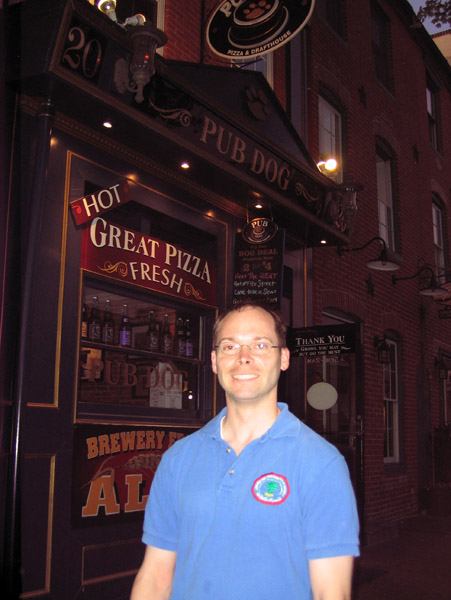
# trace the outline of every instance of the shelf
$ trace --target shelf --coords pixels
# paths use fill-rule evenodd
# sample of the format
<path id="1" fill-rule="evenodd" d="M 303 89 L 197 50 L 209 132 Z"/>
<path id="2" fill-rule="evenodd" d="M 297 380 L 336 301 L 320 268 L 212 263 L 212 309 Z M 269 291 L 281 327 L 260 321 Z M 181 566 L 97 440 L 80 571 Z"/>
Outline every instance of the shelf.
<path id="1" fill-rule="evenodd" d="M 168 354 L 152 352 L 136 348 L 105 344 L 106 343 L 92 341 L 81 338 L 81 346 L 89 348 L 98 349 L 109 351 L 131 354 L 138 356 L 147 357 L 160 360 L 160 361 L 175 360 L 185 362 L 192 364 L 204 364 L 204 362 L 196 358 L 188 357 L 172 354 Z"/>

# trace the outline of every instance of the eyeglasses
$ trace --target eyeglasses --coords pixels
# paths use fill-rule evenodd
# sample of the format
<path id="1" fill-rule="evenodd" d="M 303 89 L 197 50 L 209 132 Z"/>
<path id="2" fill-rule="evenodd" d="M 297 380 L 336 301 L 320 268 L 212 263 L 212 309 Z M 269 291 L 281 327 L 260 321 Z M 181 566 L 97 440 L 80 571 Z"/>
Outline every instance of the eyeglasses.
<path id="1" fill-rule="evenodd" d="M 254 355 L 261 356 L 269 354 L 272 348 L 281 348 L 281 346 L 273 345 L 269 342 L 263 341 L 259 341 L 253 342 L 249 344 L 241 344 L 225 341 L 223 341 L 218 345 L 213 348 L 217 351 L 227 356 L 233 356 L 239 354 L 241 350 L 241 348 L 246 347 L 248 348 L 250 353 Z"/>

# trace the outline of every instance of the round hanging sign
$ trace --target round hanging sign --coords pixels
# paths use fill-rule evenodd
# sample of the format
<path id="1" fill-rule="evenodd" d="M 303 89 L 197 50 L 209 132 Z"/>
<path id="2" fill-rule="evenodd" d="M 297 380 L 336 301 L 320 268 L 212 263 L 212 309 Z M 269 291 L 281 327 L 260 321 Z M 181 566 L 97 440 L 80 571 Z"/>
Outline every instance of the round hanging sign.
<path id="1" fill-rule="evenodd" d="M 222 2 L 213 12 L 207 24 L 206 33 L 207 42 L 212 50 L 218 55 L 226 58 L 251 59 L 274 50 L 290 41 L 308 22 L 313 11 L 315 0 L 230 0 Z"/>
<path id="2" fill-rule="evenodd" d="M 262 244 L 272 239 L 275 235 L 278 229 L 277 225 L 272 220 L 268 219 L 256 218 L 249 222 L 244 228 L 242 232 L 242 235 L 245 241 L 251 244 Z"/>
<path id="3" fill-rule="evenodd" d="M 327 382 L 320 382 L 312 385 L 307 391 L 307 401 L 312 407 L 318 410 L 327 410 L 333 407 L 337 401 L 338 395 L 336 388 Z"/>

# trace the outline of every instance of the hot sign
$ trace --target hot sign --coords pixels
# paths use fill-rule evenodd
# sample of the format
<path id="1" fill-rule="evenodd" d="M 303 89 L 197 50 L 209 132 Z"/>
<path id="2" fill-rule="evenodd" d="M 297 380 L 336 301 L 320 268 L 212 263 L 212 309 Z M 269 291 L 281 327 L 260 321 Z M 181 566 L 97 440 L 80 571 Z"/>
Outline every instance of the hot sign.
<path id="1" fill-rule="evenodd" d="M 106 212 L 114 208 L 131 200 L 129 186 L 127 180 L 122 182 L 70 202 L 71 209 L 76 225 L 81 225 Z"/>

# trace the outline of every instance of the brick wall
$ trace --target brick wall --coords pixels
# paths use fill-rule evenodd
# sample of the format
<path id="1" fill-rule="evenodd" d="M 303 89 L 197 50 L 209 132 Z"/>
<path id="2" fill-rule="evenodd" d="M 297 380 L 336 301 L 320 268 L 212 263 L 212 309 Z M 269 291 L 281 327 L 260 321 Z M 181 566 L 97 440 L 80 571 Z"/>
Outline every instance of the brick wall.
<path id="1" fill-rule="evenodd" d="M 432 191 L 436 191 L 448 209 L 448 241 L 450 237 L 451 110 L 449 88 L 444 87 L 440 97 L 443 150 L 440 154 L 429 144 L 425 94 L 426 76 L 423 53 L 412 37 L 412 30 L 400 20 L 388 1 L 381 4 L 390 20 L 392 47 L 394 92 L 390 93 L 375 79 L 371 49 L 369 3 L 347 3 L 347 43 L 342 42 L 320 18 L 314 16 L 309 36 L 310 87 L 309 92 L 309 148 L 314 158 L 318 158 L 317 109 L 319 89 L 327 88 L 344 112 L 346 122 L 345 147 L 345 179 L 359 182 L 365 187 L 359 194 L 359 203 L 352 240 L 352 246 L 360 246 L 378 234 L 375 158 L 376 136 L 382 137 L 396 154 L 394 181 L 398 209 L 399 241 L 403 264 L 397 276 L 413 275 L 421 264 L 434 264 L 431 209 Z M 353 315 L 364 324 L 365 503 L 367 520 L 400 519 L 417 511 L 417 462 L 418 458 L 417 419 L 417 372 L 422 359 L 429 372 L 431 423 L 437 426 L 439 418 L 439 383 L 434 361 L 439 348 L 449 347 L 451 336 L 451 322 L 437 319 L 437 302 L 419 296 L 419 279 L 391 284 L 391 273 L 371 272 L 375 295 L 368 294 L 366 281 L 370 273 L 365 266 L 366 261 L 377 256 L 378 245 L 374 244 L 364 251 L 338 257 L 334 248 L 314 250 L 313 289 L 314 322 L 320 324 L 322 309 L 332 307 Z M 401 340 L 402 409 L 400 417 L 401 421 L 403 457 L 400 469 L 383 466 L 383 413 L 382 366 L 377 363 L 373 337 L 388 329 L 397 332 Z M 418 151 L 418 159 L 414 153 L 414 146 Z"/>

